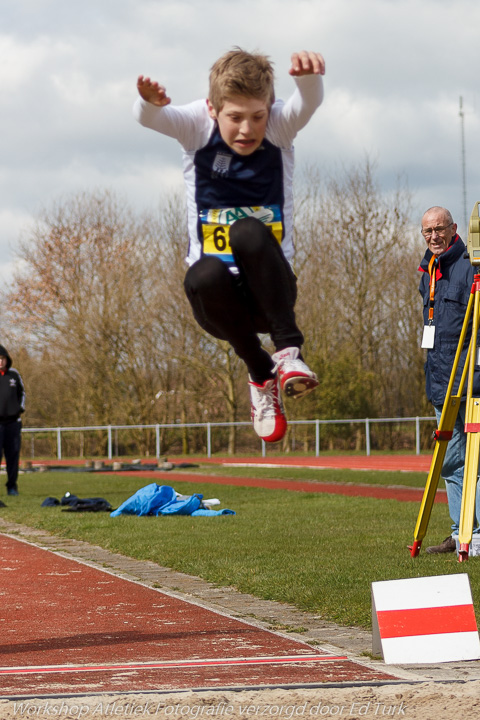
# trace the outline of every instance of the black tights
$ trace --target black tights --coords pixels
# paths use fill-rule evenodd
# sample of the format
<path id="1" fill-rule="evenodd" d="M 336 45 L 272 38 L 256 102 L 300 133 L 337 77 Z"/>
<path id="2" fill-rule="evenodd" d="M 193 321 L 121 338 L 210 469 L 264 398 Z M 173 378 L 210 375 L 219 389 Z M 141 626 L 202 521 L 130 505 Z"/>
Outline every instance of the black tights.
<path id="1" fill-rule="evenodd" d="M 239 269 L 239 275 L 233 275 L 226 264 L 217 257 L 205 255 L 190 267 L 185 278 L 184 286 L 196 320 L 202 328 L 215 337 L 229 342 L 238 356 L 245 361 L 250 375 L 255 382 L 262 382 L 272 376 L 273 362 L 269 353 L 263 349 L 257 333 L 269 333 L 277 351 L 293 346 L 301 347 L 304 337 L 296 325 L 294 309 L 296 298 L 296 278 L 278 243 L 267 226 L 255 218 L 246 218 L 237 221 L 230 227 L 230 244 L 236 264 Z"/>

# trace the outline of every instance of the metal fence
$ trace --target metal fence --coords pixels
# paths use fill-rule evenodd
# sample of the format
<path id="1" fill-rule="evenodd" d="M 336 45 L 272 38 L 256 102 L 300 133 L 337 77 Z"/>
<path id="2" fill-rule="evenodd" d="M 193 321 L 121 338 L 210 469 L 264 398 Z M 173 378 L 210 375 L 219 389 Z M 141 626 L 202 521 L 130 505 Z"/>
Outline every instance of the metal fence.
<path id="1" fill-rule="evenodd" d="M 208 457 L 212 457 L 213 437 L 217 429 L 235 427 L 251 427 L 251 422 L 221 423 L 208 422 L 203 423 L 138 425 L 118 425 L 46 428 L 22 428 L 22 435 L 30 435 L 30 454 L 33 460 L 36 454 L 35 447 L 35 438 L 49 438 L 52 449 L 58 460 L 62 460 L 62 442 L 68 433 L 77 433 L 80 437 L 80 450 L 79 455 L 83 457 L 85 434 L 95 432 L 106 436 L 106 453 L 109 460 L 119 456 L 118 431 L 138 431 L 154 433 L 155 457 L 159 459 L 162 454 L 161 436 L 164 431 L 175 431 L 188 432 L 194 430 L 205 433 L 203 443 Z M 365 451 L 367 456 L 371 455 L 372 445 L 372 427 L 377 424 L 412 424 L 411 441 L 417 455 L 421 453 L 421 423 L 426 422 L 437 425 L 434 417 L 417 417 L 400 418 L 377 418 L 321 420 L 289 420 L 289 427 L 294 428 L 302 426 L 311 427 L 314 435 L 312 444 L 316 458 L 320 455 L 322 427 L 335 425 L 354 426 L 363 430 Z M 259 439 L 261 456 L 266 456 L 267 444 Z M 24 443 L 24 456 L 29 453 Z M 411 432 L 407 427 L 407 436 Z M 295 445 L 290 450 L 295 449 Z"/>

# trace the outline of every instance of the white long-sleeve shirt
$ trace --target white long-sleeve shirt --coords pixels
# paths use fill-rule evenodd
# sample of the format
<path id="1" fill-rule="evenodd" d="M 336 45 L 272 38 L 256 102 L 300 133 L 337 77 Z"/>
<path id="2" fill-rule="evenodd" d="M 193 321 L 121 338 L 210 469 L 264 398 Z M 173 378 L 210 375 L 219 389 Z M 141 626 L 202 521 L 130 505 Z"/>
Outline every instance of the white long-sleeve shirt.
<path id="1" fill-rule="evenodd" d="M 235 269 L 228 241 L 228 226 L 236 219 L 250 215 L 256 216 L 271 227 L 287 259 L 292 262 L 294 254 L 293 233 L 293 180 L 294 158 L 293 140 L 300 129 L 304 127 L 323 100 L 323 82 L 320 74 L 294 78 L 296 85 L 295 91 L 287 102 L 276 101 L 271 108 L 263 143 L 255 152 L 246 156 L 236 154 L 221 138 L 217 124 L 209 115 L 206 100 L 198 100 L 186 105 L 157 107 L 139 97 L 134 104 L 134 117 L 144 126 L 176 139 L 183 147 L 183 170 L 187 196 L 189 244 L 187 263 L 192 264 L 204 254 L 215 254 Z"/>

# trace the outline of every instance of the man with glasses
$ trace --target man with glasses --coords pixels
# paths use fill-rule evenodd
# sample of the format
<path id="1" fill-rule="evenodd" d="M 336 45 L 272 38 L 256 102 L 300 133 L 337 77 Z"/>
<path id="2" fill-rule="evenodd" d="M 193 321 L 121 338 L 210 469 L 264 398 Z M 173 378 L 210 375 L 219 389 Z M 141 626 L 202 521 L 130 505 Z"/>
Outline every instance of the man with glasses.
<path id="1" fill-rule="evenodd" d="M 432 207 L 423 214 L 421 232 L 427 244 L 427 250 L 418 270 L 423 272 L 419 288 L 423 301 L 424 328 L 422 345 L 427 351 L 425 367 L 427 397 L 434 407 L 436 416 L 439 423 L 472 287 L 475 271 L 466 254 L 466 247 L 457 232 L 457 227 L 449 211 L 442 207 Z M 446 486 L 449 511 L 452 521 L 451 534 L 438 545 L 426 548 L 427 553 L 445 553 L 457 551 L 454 537 L 459 531 L 466 447 L 466 435 L 464 430 L 466 404 L 464 396 L 460 406 L 452 437 L 448 444 L 442 471 Z M 457 392 L 461 371 L 464 366 L 470 337 L 467 332 L 453 393 Z M 477 483 L 476 516 L 474 523 L 474 533 L 480 533 L 477 518 L 480 519 L 480 483 Z M 480 366 L 476 365 L 474 374 L 473 395 L 480 396 Z"/>

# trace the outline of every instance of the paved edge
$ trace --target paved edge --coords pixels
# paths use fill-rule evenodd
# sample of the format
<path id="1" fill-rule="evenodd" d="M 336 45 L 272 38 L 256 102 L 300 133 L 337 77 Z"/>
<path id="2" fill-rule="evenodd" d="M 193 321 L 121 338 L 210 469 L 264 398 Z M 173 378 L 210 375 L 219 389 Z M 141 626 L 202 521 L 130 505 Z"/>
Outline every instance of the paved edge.
<path id="1" fill-rule="evenodd" d="M 152 562 L 133 559 L 85 542 L 53 535 L 45 531 L 7 521 L 0 517 L 0 532 L 7 535 L 85 563 L 102 571 L 109 572 L 121 578 L 139 583 L 204 607 L 294 639 L 333 654 L 346 654 L 349 659 L 362 665 L 396 676 L 400 680 L 414 682 L 433 681 L 466 681 L 480 678 L 480 661 L 461 662 L 436 665 L 387 665 L 381 660 L 371 657 L 372 645 L 372 635 L 370 631 L 352 626 L 344 627 L 325 620 L 319 615 L 301 610 L 285 603 L 260 599 L 228 587 L 218 587 L 198 577 L 180 573 Z"/>

